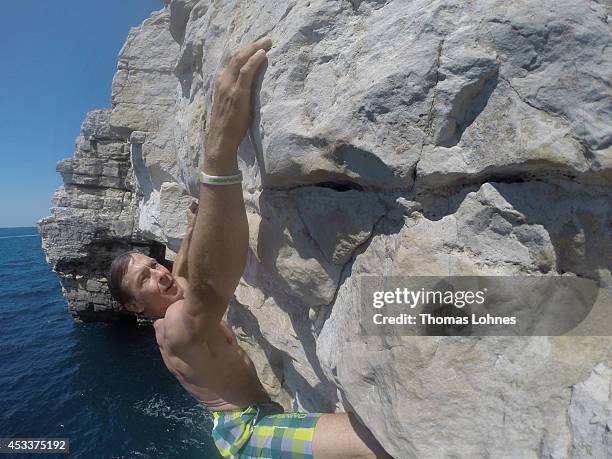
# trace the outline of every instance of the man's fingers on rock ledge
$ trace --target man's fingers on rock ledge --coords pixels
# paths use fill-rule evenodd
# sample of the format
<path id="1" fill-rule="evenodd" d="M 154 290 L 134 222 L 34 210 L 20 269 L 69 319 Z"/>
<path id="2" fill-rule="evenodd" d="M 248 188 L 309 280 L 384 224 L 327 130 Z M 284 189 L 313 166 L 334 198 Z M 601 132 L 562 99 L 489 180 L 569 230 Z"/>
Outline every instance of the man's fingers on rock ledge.
<path id="1" fill-rule="evenodd" d="M 266 59 L 266 54 L 264 50 L 258 50 L 255 54 L 251 56 L 244 66 L 240 70 L 238 80 L 238 86 L 243 90 L 250 90 L 252 82 L 256 75 L 261 65 Z"/>
<path id="2" fill-rule="evenodd" d="M 270 37 L 264 37 L 243 48 L 236 51 L 230 61 L 228 68 L 236 80 L 239 76 L 240 69 L 248 62 L 251 57 L 261 49 L 266 50 L 271 49 L 272 41 Z"/>

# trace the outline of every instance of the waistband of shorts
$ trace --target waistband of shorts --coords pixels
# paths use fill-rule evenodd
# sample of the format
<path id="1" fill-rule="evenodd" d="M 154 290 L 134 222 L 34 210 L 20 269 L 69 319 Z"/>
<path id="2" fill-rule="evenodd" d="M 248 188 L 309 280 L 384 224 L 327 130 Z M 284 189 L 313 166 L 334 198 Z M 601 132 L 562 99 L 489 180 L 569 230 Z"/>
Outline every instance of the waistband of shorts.
<path id="1" fill-rule="evenodd" d="M 220 418 L 234 418 L 240 415 L 247 414 L 267 413 L 264 415 L 273 414 L 277 414 L 284 413 L 284 408 L 276 402 L 271 401 L 269 402 L 262 402 L 253 404 L 243 408 L 238 408 L 231 410 L 211 411 L 212 416 L 216 421 Z"/>

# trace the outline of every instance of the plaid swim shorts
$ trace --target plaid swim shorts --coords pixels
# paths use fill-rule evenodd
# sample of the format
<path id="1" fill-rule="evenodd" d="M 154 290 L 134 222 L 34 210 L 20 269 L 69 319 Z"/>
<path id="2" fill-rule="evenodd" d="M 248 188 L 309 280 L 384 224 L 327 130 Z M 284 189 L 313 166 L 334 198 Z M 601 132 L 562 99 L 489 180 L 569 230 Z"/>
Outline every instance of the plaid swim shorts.
<path id="1" fill-rule="evenodd" d="M 259 403 L 240 410 L 213 412 L 213 425 L 212 436 L 217 447 L 222 456 L 227 459 L 253 459 L 257 458 L 274 459 L 313 459 L 312 450 L 312 441 L 316 424 L 321 415 L 317 413 L 283 413 L 283 408 L 275 403 Z"/>

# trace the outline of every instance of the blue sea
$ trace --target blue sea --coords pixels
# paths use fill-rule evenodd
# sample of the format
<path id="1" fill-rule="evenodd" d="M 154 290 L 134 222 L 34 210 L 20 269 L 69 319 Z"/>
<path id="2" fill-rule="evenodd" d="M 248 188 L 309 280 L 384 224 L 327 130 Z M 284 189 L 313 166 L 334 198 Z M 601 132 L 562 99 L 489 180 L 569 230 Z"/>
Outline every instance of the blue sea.
<path id="1" fill-rule="evenodd" d="M 37 229 L 33 228 L 0 228 L 0 438 L 17 437 L 64 437 L 70 440 L 70 453 L 62 455 L 45 455 L 41 457 L 113 458 L 220 458 L 210 439 L 211 417 L 179 384 L 166 369 L 156 346 L 153 330 L 148 326 L 121 326 L 109 324 L 81 324 L 74 321 L 68 311 L 57 276 L 46 263 Z"/>

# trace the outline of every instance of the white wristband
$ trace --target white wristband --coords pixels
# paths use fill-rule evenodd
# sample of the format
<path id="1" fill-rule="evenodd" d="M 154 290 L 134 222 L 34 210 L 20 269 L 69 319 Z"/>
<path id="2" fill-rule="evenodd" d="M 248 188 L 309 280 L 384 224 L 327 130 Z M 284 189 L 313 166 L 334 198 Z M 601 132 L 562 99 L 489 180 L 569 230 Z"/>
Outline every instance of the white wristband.
<path id="1" fill-rule="evenodd" d="M 200 171 L 198 175 L 199 180 L 201 184 L 218 185 L 229 185 L 241 183 L 243 177 L 241 171 L 237 175 L 225 176 L 214 176 L 205 174 L 203 171 Z"/>

